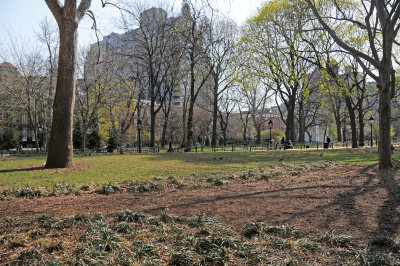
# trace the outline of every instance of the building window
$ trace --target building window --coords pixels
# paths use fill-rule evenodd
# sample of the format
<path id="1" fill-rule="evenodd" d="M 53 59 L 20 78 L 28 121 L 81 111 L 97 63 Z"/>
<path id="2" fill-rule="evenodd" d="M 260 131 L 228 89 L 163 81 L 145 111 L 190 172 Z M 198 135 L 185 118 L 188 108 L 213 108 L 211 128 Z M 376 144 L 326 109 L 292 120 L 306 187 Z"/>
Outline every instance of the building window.
<path id="1" fill-rule="evenodd" d="M 27 130 L 28 129 L 24 128 L 22 130 L 22 141 L 27 141 Z"/>
<path id="2" fill-rule="evenodd" d="M 21 121 L 23 125 L 26 125 L 27 123 L 27 115 L 25 114 L 23 115 L 22 116 L 22 121 Z"/>

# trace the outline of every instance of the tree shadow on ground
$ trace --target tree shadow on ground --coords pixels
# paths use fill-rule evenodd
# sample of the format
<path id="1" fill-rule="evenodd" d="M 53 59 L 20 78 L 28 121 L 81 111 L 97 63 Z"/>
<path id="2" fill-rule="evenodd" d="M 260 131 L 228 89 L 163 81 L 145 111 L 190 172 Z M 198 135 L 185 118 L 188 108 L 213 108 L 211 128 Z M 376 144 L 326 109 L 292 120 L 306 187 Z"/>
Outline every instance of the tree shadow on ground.
<path id="1" fill-rule="evenodd" d="M 230 195 L 219 194 L 205 198 L 198 198 L 185 202 L 176 202 L 168 206 L 163 206 L 146 210 L 152 212 L 166 209 L 177 210 L 208 205 L 219 204 L 223 207 L 224 201 L 245 199 L 250 201 L 262 200 L 266 202 L 273 199 L 289 204 L 294 201 L 300 202 L 310 200 L 315 201 L 312 206 L 304 205 L 302 209 L 278 210 L 279 215 L 278 222 L 285 224 L 293 224 L 301 220 L 310 220 L 315 228 L 339 229 L 343 232 L 350 232 L 354 230 L 361 234 L 365 240 L 371 239 L 377 236 L 386 235 L 392 236 L 399 233 L 400 223 L 400 178 L 396 177 L 399 167 L 392 170 L 374 172 L 377 165 L 368 165 L 358 170 L 353 176 L 342 177 L 347 183 L 336 180 L 334 174 L 328 177 L 330 183 L 325 185 L 318 185 L 306 184 L 278 189 L 274 189 Z M 330 190 L 331 196 L 327 199 L 323 194 L 313 195 L 317 190 Z M 249 219 L 260 218 L 259 214 L 254 211 L 249 214 Z M 218 211 L 208 208 L 211 215 Z M 360 204 L 360 202 L 368 200 L 367 204 Z M 263 214 L 265 220 L 269 218 Z M 312 219 L 317 216 L 323 218 Z"/>
<path id="2" fill-rule="evenodd" d="M 21 172 L 38 171 L 44 170 L 48 170 L 48 169 L 44 167 L 46 166 L 33 166 L 35 167 L 22 168 L 14 169 L 10 169 L 0 170 L 0 174 L 2 173 L 6 173 Z"/>
<path id="3" fill-rule="evenodd" d="M 399 180 L 396 180 L 396 173 L 400 170 L 397 166 L 394 170 L 383 170 L 379 172 L 379 181 L 378 186 L 386 190 L 387 197 L 380 208 L 379 213 L 378 226 L 375 232 L 375 235 L 393 235 L 399 233 L 400 219 L 400 191 Z"/>

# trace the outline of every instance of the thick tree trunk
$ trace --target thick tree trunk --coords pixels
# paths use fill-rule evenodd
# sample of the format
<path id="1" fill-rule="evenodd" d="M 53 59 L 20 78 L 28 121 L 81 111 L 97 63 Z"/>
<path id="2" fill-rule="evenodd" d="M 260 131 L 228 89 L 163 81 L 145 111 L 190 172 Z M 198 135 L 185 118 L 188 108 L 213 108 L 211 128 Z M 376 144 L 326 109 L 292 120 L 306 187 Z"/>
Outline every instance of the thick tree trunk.
<path id="1" fill-rule="evenodd" d="M 66 168 L 73 165 L 73 149 L 72 138 L 73 116 L 75 97 L 76 75 L 77 45 L 77 25 L 75 16 L 71 18 L 65 15 L 60 26 L 59 24 L 60 39 L 58 71 L 56 91 L 53 108 L 53 116 L 46 168 Z"/>
<path id="2" fill-rule="evenodd" d="M 382 169 L 389 168 L 393 167 L 392 161 L 391 150 L 391 142 L 390 129 L 391 121 L 390 123 L 391 115 L 391 107 L 392 91 L 390 74 L 383 71 L 381 71 L 379 76 L 380 80 L 380 84 L 378 84 L 379 92 L 379 131 L 378 142 L 379 164 L 379 168 Z"/>

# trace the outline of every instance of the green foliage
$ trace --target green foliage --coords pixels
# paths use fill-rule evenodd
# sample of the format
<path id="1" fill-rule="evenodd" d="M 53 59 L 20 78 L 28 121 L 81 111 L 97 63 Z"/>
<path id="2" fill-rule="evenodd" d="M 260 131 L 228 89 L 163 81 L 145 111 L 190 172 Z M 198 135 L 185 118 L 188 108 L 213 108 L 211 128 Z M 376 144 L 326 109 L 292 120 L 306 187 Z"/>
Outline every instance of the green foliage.
<path id="1" fill-rule="evenodd" d="M 285 134 L 281 129 L 275 128 L 277 129 L 271 129 L 271 137 L 273 141 L 281 139 Z M 270 132 L 269 129 L 268 129 L 261 132 L 261 138 L 264 139 L 269 139 L 270 135 L 269 136 Z"/>
<path id="2" fill-rule="evenodd" d="M 390 128 L 390 136 L 393 138 L 396 134 L 395 128 L 392 126 Z"/>

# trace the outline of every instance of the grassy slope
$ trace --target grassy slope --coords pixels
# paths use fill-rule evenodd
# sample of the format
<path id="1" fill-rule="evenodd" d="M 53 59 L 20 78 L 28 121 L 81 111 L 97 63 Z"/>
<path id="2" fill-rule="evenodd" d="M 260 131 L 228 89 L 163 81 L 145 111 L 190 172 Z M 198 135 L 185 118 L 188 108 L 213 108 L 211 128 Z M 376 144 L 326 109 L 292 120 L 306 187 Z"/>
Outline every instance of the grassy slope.
<path id="1" fill-rule="evenodd" d="M 376 150 L 361 149 L 357 150 L 345 149 L 347 150 L 306 150 L 300 151 L 296 150 L 280 151 L 208 153 L 174 153 L 135 155 L 107 155 L 88 157 L 76 157 L 74 163 L 92 166 L 79 170 L 20 170 L 22 168 L 42 166 L 46 158 L 24 158 L 0 160 L 0 186 L 17 187 L 26 185 L 39 186 L 51 186 L 56 183 L 65 182 L 69 183 L 86 184 L 92 182 L 96 183 L 119 182 L 129 179 L 143 180 L 158 176 L 163 177 L 173 176 L 178 177 L 194 174 L 199 175 L 206 175 L 212 173 L 228 173 L 249 168 L 262 167 L 278 164 L 280 158 L 284 158 L 284 162 L 297 163 L 303 163 L 321 161 L 340 161 L 344 162 L 370 164 L 377 163 L 377 157 Z M 395 155 L 394 160 L 398 160 Z"/>

